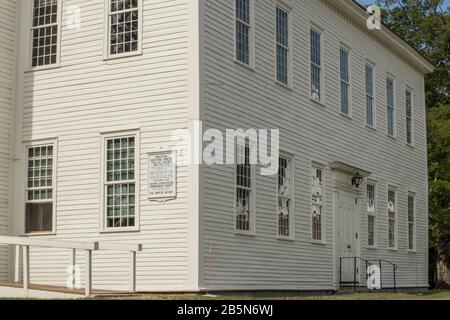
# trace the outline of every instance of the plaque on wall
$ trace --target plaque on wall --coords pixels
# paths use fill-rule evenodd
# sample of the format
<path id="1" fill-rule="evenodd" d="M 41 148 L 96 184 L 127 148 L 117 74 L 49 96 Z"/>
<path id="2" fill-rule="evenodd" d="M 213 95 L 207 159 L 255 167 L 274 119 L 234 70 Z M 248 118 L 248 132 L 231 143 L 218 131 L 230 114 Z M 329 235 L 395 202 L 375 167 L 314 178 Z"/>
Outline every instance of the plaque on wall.
<path id="1" fill-rule="evenodd" d="M 148 163 L 148 198 L 158 200 L 171 199 L 176 197 L 176 151 L 169 151 L 167 152 L 158 152 L 149 154 Z"/>

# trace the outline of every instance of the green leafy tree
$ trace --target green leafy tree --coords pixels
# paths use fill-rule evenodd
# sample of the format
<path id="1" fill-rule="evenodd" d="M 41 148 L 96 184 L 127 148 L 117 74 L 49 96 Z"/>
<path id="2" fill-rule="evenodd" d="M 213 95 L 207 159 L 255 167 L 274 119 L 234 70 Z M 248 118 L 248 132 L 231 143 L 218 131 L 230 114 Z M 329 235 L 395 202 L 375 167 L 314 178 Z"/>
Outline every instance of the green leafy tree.
<path id="1" fill-rule="evenodd" d="M 450 287 L 450 99 L 449 95 L 450 77 L 449 63 L 450 49 L 450 8 L 444 9 L 444 0 L 389 0 L 377 2 L 383 8 L 383 19 L 385 24 L 419 51 L 431 62 L 436 66 L 436 71 L 426 77 L 426 94 L 429 174 L 430 252 L 430 283 L 441 286 Z"/>

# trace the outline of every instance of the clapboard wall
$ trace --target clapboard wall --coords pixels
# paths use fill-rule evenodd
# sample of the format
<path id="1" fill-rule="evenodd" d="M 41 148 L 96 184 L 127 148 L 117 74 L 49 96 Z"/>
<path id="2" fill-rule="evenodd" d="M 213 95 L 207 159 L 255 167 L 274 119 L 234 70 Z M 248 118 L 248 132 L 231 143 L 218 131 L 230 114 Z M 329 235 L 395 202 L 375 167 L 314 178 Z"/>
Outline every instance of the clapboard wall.
<path id="1" fill-rule="evenodd" d="M 398 285 L 405 287 L 424 287 L 428 285 L 427 258 L 428 243 L 426 138 L 424 94 L 424 75 L 369 33 L 366 27 L 353 21 L 348 15 L 334 7 L 334 1 L 300 0 L 281 1 L 291 8 L 293 75 L 292 89 L 275 83 L 275 8 L 277 1 L 255 1 L 255 69 L 249 68 L 234 62 L 234 16 L 233 1 L 204 0 L 202 25 L 204 45 L 202 77 L 207 85 L 202 92 L 201 114 L 206 128 L 280 128 L 281 150 L 292 153 L 295 157 L 294 205 L 295 237 L 293 241 L 277 240 L 276 205 L 276 177 L 256 175 L 256 233 L 250 237 L 234 233 L 235 166 L 203 166 L 201 173 L 202 214 L 201 219 L 201 286 L 214 290 L 311 290 L 335 288 L 333 202 L 330 162 L 338 161 L 369 170 L 377 183 L 377 249 L 366 249 L 367 238 L 366 213 L 361 211 L 361 255 L 370 259 L 386 259 L 399 264 Z M 325 243 L 311 243 L 310 170 L 312 160 L 325 165 L 327 182 L 325 194 Z M 309 38 L 311 25 L 323 30 L 323 65 L 325 92 L 325 104 L 318 104 L 310 99 L 309 70 Z M 340 115 L 339 88 L 339 49 L 344 43 L 351 51 L 352 117 Z M 364 67 L 367 60 L 375 64 L 376 94 L 376 129 L 365 127 Z M 388 250 L 387 185 L 396 186 L 398 191 L 398 250 Z M 396 139 L 387 136 L 386 111 L 386 78 L 389 72 L 395 79 Z M 417 251 L 412 253 L 407 250 L 407 190 L 416 192 L 416 213 Z M 414 148 L 406 144 L 405 90 L 407 85 L 414 91 Z"/>

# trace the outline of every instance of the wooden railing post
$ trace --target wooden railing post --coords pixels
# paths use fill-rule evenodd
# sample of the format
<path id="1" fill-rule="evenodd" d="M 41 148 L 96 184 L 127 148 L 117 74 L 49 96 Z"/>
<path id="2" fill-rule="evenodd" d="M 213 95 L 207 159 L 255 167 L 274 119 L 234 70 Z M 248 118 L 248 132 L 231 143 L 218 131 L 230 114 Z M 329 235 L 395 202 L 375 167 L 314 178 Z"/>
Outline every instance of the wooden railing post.
<path id="1" fill-rule="evenodd" d="M 30 280 L 30 266 L 29 255 L 30 247 L 28 246 L 23 246 L 23 287 L 26 292 L 29 288 Z"/>
<path id="2" fill-rule="evenodd" d="M 130 255 L 130 292 L 133 293 L 136 291 L 136 252 L 131 250 Z"/>
<path id="3" fill-rule="evenodd" d="M 85 296 L 90 296 L 92 291 L 92 250 L 86 250 L 86 275 L 85 292 Z"/>
<path id="4" fill-rule="evenodd" d="M 15 253 L 14 276 L 14 280 L 17 284 L 20 280 L 20 262 L 21 246 L 19 245 L 15 245 Z"/>

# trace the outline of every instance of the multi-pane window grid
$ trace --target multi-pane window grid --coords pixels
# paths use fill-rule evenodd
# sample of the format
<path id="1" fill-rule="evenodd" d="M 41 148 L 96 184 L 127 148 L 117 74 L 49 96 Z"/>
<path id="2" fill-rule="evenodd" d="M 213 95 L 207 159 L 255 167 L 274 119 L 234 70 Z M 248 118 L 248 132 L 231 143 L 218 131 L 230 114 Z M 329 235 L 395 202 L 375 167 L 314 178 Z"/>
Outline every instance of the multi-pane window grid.
<path id="1" fill-rule="evenodd" d="M 278 182 L 278 235 L 284 237 L 290 237 L 290 216 L 292 196 L 291 175 L 291 160 L 286 158 L 280 157 L 279 159 Z"/>
<path id="2" fill-rule="evenodd" d="M 278 7 L 276 9 L 276 22 L 277 52 L 276 56 L 277 62 L 277 80 L 282 83 L 288 84 L 289 52 L 289 14 L 284 10 Z"/>
<path id="3" fill-rule="evenodd" d="M 367 125 L 372 126 L 374 125 L 374 120 L 373 103 L 374 99 L 373 80 L 373 69 L 371 66 L 367 65 L 365 67 L 365 77 L 366 99 L 366 121 Z"/>
<path id="4" fill-rule="evenodd" d="M 386 87 L 387 93 L 387 119 L 388 135 L 393 136 L 394 134 L 394 91 L 393 93 L 394 88 L 394 84 L 392 79 L 387 79 L 387 83 Z"/>
<path id="5" fill-rule="evenodd" d="M 408 245 L 410 250 L 412 250 L 415 248 L 414 239 L 415 217 L 414 209 L 414 196 L 408 196 Z"/>
<path id="6" fill-rule="evenodd" d="M 396 246 L 395 232 L 396 224 L 396 195 L 395 191 L 389 189 L 388 194 L 388 233 L 389 247 L 391 248 L 395 248 Z"/>
<path id="7" fill-rule="evenodd" d="M 406 129 L 407 143 L 410 144 L 412 143 L 412 96 L 410 91 L 406 91 Z"/>
<path id="8" fill-rule="evenodd" d="M 106 191 L 107 228 L 133 227 L 135 224 L 135 137 L 123 137 L 119 138 L 108 139 L 106 144 L 107 146 Z"/>
<path id="9" fill-rule="evenodd" d="M 52 201 L 53 195 L 53 185 L 52 181 L 53 173 L 53 146 L 49 145 L 48 146 L 30 147 L 28 149 L 28 163 L 27 186 L 27 202 L 44 201 Z"/>
<path id="10" fill-rule="evenodd" d="M 36 67 L 54 64 L 57 62 L 58 31 L 58 0 L 34 0 L 33 5 L 32 43 L 32 67 Z"/>
<path id="11" fill-rule="evenodd" d="M 341 48 L 340 51 L 340 76 L 341 98 L 341 112 L 345 114 L 349 114 L 349 90 L 350 86 L 349 79 L 349 54 L 348 50 Z"/>
<path id="12" fill-rule="evenodd" d="M 248 65 L 250 62 L 250 27 L 251 29 L 250 20 L 250 0 L 236 0 L 236 59 L 241 62 Z"/>
<path id="13" fill-rule="evenodd" d="M 311 184 L 312 184 L 311 188 L 312 198 L 312 239 L 318 241 L 322 240 L 322 217 L 323 211 L 322 213 L 323 207 L 323 180 L 322 173 L 323 173 L 321 169 L 313 168 L 312 171 L 312 180 Z"/>
<path id="14" fill-rule="evenodd" d="M 247 146 L 238 146 L 237 158 L 238 160 L 236 167 L 237 190 L 236 191 L 236 229 L 243 231 L 250 231 L 250 220 L 251 208 L 252 204 L 250 203 L 251 199 L 252 183 L 251 179 L 252 175 L 251 171 L 252 169 L 250 162 L 250 148 Z"/>
<path id="15" fill-rule="evenodd" d="M 375 186 L 373 185 L 367 185 L 367 201 L 368 219 L 367 223 L 368 231 L 368 245 L 370 246 L 374 246 L 375 244 Z"/>
<path id="16" fill-rule="evenodd" d="M 138 0 L 111 0 L 110 5 L 110 55 L 122 54 L 137 51 L 139 46 L 139 5 Z"/>
<path id="17" fill-rule="evenodd" d="M 311 48 L 311 95 L 314 100 L 319 101 L 321 100 L 321 34 L 315 30 L 311 30 L 310 34 Z"/>

